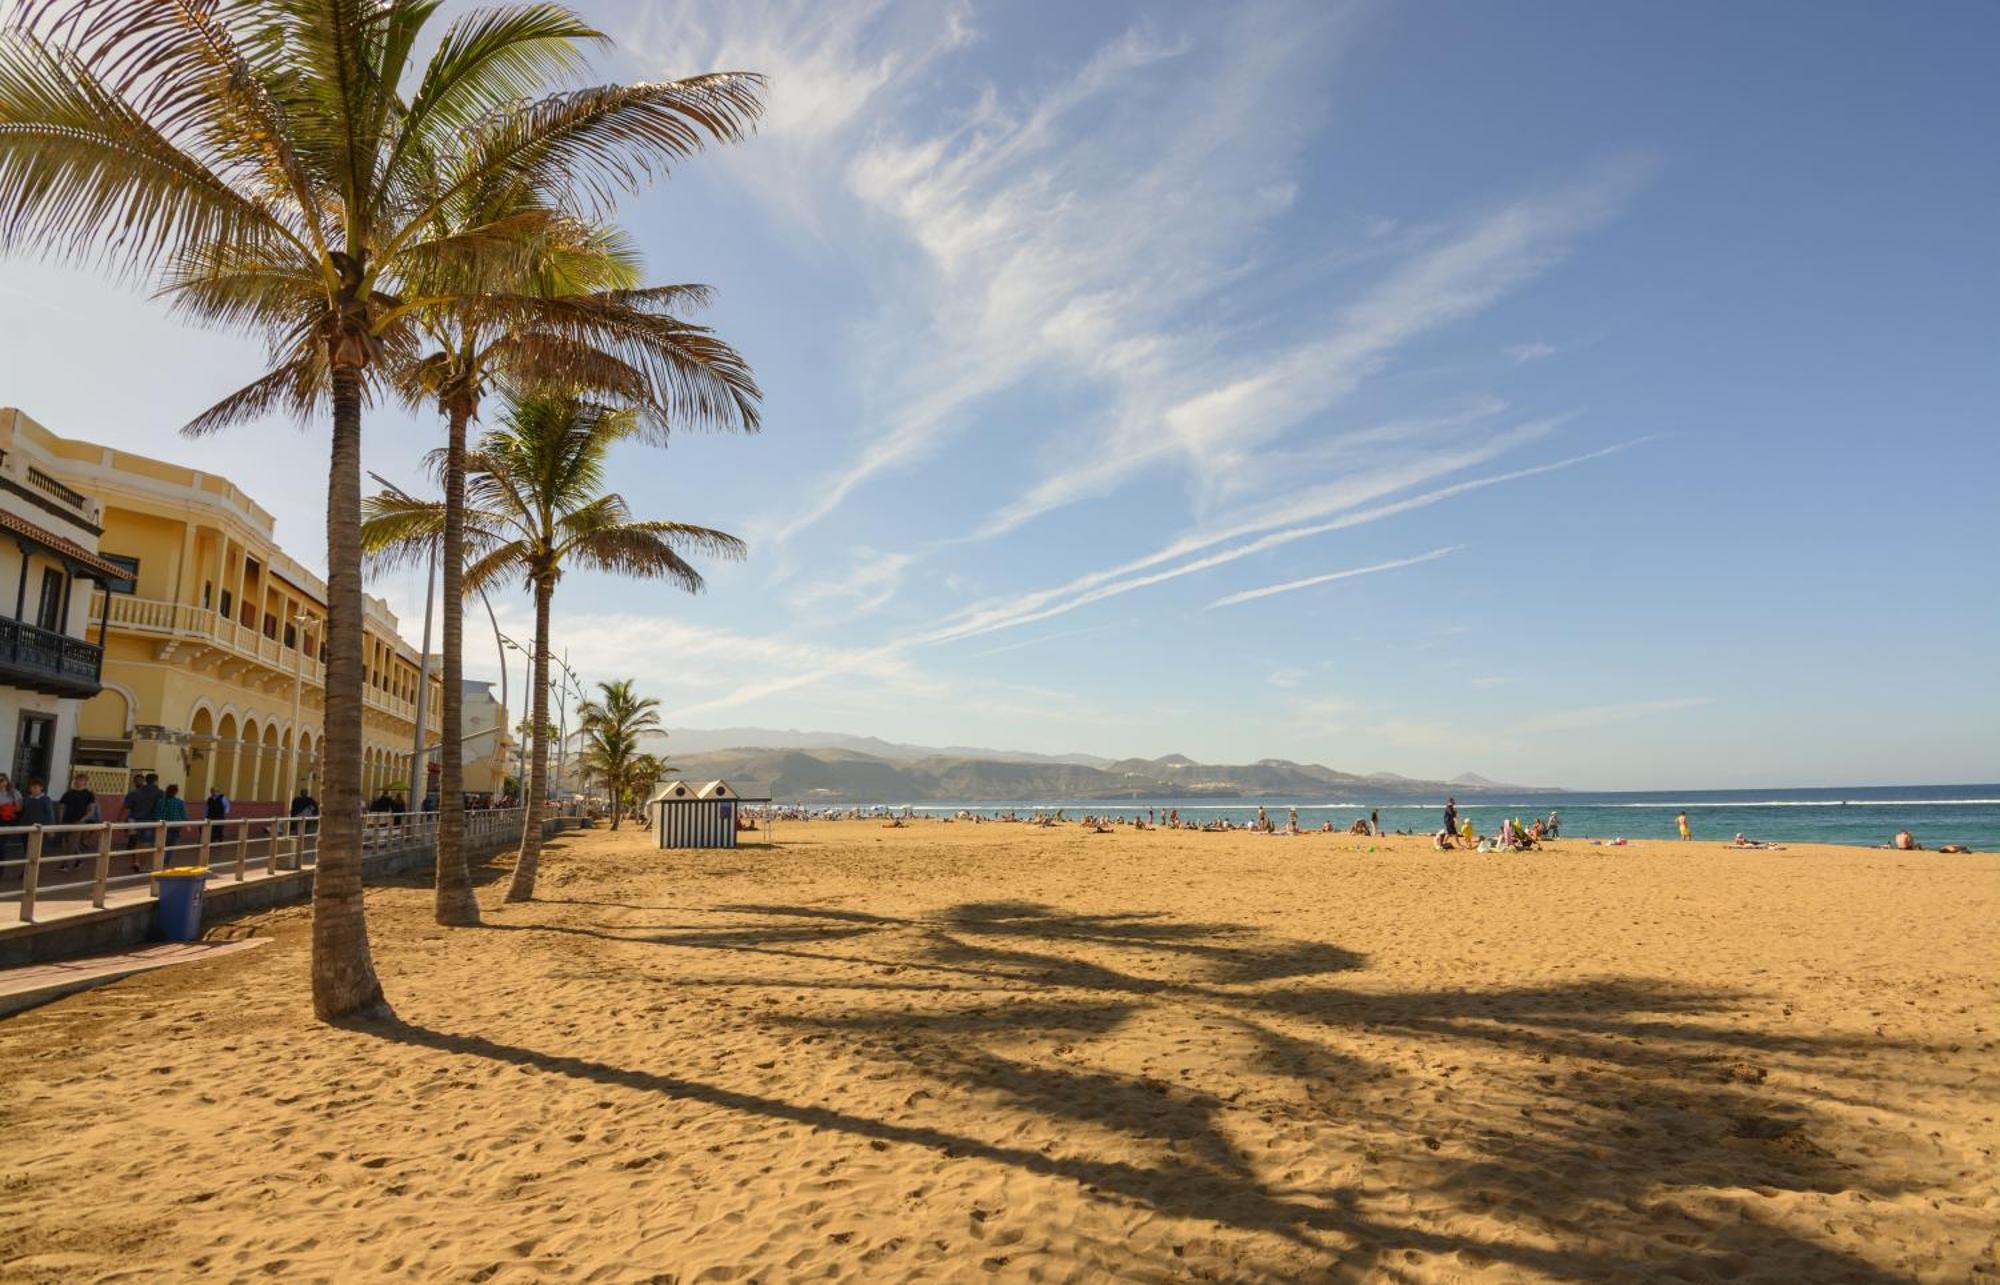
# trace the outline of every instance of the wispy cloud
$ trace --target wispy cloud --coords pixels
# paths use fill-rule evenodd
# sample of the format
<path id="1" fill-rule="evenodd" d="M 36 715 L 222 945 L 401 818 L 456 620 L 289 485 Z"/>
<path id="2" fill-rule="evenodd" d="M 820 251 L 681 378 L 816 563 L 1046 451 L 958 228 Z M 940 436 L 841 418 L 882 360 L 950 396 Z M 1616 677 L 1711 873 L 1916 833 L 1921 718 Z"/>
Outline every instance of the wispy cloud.
<path id="1" fill-rule="evenodd" d="M 1078 459 L 1072 454 L 1025 494 L 996 511 L 979 529 L 985 536 L 1004 533 L 1053 508 L 1109 490 L 1129 475 L 1163 458 L 1181 457 L 1197 478 L 1225 476 L 1250 468 L 1253 451 L 1336 404 L 1384 367 L 1395 350 L 1432 331 L 1479 313 L 1562 259 L 1574 239 L 1611 216 L 1650 171 L 1645 161 L 1630 158 L 1564 188 L 1513 201 L 1483 215 L 1398 267 L 1337 317 L 1327 333 L 1288 347 L 1228 359 L 1212 357 L 1213 337 L 1151 335 L 1142 366 L 1104 368 L 1118 380 L 1118 408 L 1100 446 Z"/>
<path id="2" fill-rule="evenodd" d="M 1502 351 L 1519 365 L 1543 359 L 1555 355 L 1559 350 L 1556 346 L 1544 341 L 1538 340 L 1507 347 Z"/>
<path id="3" fill-rule="evenodd" d="M 880 609 L 893 598 L 914 558 L 913 554 L 888 552 L 858 545 L 848 555 L 852 565 L 846 575 L 807 581 L 790 593 L 792 604 L 805 609 L 834 608 L 849 616 L 865 615 Z"/>
<path id="4" fill-rule="evenodd" d="M 1440 559 L 1464 546 L 1447 546 L 1423 554 L 1362 567 L 1317 575 L 1230 594 L 1211 602 L 1207 609 L 1229 606 L 1330 583 L 1393 570 Z"/>

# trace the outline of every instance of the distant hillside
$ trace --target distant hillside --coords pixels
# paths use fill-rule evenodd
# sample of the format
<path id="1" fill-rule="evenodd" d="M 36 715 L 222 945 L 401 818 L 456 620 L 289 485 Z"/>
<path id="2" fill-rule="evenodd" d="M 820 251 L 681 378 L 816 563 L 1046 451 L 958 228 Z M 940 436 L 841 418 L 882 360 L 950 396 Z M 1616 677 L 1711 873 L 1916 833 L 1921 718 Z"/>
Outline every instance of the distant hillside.
<path id="1" fill-rule="evenodd" d="M 1095 764 L 1045 759 L 1001 759 L 939 753 L 899 760 L 844 747 L 802 748 L 721 748 L 704 752 L 690 750 L 677 732 L 667 740 L 676 774 L 691 780 L 726 779 L 747 795 L 768 795 L 782 801 L 868 804 L 1165 798 L 1288 798 L 1364 802 L 1372 800 L 1439 799 L 1451 791 L 1469 797 L 1482 793 L 1546 788 L 1479 783 L 1428 781 L 1382 775 L 1364 776 L 1272 758 L 1245 765 L 1203 765 L 1181 755 Z"/>
<path id="2" fill-rule="evenodd" d="M 750 748 L 769 750 L 807 750 L 836 749 L 856 751 L 893 762 L 908 762 L 927 758 L 946 757 L 1015 763 L 1074 763 L 1103 768 L 1113 762 L 1109 758 L 1081 753 L 1043 754 L 962 746 L 933 747 L 890 742 L 879 738 L 841 733 L 739 727 L 712 729 L 669 728 L 667 733 L 669 752 L 680 756 Z"/>

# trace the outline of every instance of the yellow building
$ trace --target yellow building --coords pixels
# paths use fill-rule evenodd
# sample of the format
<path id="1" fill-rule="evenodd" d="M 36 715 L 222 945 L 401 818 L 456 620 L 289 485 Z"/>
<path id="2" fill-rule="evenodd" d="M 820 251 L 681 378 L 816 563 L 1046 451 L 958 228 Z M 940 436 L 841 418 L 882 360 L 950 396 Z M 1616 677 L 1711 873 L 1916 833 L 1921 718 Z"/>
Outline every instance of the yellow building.
<path id="1" fill-rule="evenodd" d="M 128 581 L 91 595 L 89 637 L 104 633 L 101 691 L 83 704 L 71 759 L 100 792 L 121 793 L 134 770 L 158 772 L 162 786 L 178 782 L 195 813 L 212 785 L 254 813 L 281 809 L 298 784 L 316 790 L 324 701 L 324 582 L 275 545 L 272 517 L 230 482 L 214 475 L 90 443 L 57 437 L 18 410 L 0 408 L 0 442 L 34 457 L 39 470 L 99 505 L 97 555 L 127 570 Z M 368 794 L 409 789 L 420 667 L 417 651 L 399 638 L 396 618 L 381 599 L 367 599 L 363 781 Z M 441 724 L 438 674 L 430 667 L 426 743 L 435 744 Z"/>

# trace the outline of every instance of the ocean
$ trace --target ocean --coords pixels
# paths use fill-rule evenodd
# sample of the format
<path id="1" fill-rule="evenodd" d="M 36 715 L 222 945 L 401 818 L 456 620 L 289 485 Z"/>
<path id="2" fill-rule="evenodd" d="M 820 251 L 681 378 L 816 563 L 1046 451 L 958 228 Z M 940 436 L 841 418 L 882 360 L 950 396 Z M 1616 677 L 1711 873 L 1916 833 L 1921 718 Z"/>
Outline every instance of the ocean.
<path id="1" fill-rule="evenodd" d="M 1695 839 L 1727 842 L 1739 833 L 1756 842 L 1886 845 L 1898 830 L 1908 829 L 1925 848 L 1956 842 L 1986 853 L 2000 850 L 2000 784 L 1771 790 L 1460 794 L 1459 816 L 1471 818 L 1479 834 L 1493 834 L 1508 815 L 1527 821 L 1560 811 L 1564 837 L 1659 839 L 1675 837 L 1675 814 L 1686 809 Z M 956 804 L 936 802 L 910 805 L 916 815 L 949 816 L 962 810 L 990 816 L 1063 810 L 1069 818 L 1091 814 L 1128 817 L 1178 809 L 1184 819 L 1251 821 L 1260 805 L 1282 826 L 1288 808 L 1297 806 L 1302 828 L 1318 828 L 1330 819 L 1338 830 L 1374 809 L 1386 830 L 1431 833 L 1440 828 L 1443 797 L 1424 803 L 1272 797 L 1245 801 L 1177 798 L 1106 801 L 1032 800 Z"/>

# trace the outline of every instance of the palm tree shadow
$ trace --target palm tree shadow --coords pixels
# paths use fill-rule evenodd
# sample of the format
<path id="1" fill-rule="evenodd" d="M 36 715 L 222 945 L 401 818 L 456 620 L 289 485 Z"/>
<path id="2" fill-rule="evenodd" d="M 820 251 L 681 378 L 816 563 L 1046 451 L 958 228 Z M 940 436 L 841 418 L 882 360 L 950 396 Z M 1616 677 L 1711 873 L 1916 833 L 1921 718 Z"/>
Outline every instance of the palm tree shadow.
<path id="1" fill-rule="evenodd" d="M 1447 1253 L 1539 1273 L 1582 1278 L 1784 1265 L 1800 1279 L 1894 1280 L 1869 1264 L 1742 1211 L 1725 1220 L 1667 1206 L 1656 1193 L 1679 1187 L 1897 1194 L 1900 1184 L 1827 1152 L 1811 1102 L 1777 1094 L 1745 1059 L 1782 1059 L 1825 1079 L 1855 1047 L 1839 1039 L 1744 1032 L 1715 1019 L 1747 997 L 1627 977 L 1476 991 L 1387 991 L 1300 982 L 1365 969 L 1367 958 L 1329 943 L 1275 939 L 1240 925 L 1174 920 L 1155 913 L 1073 914 L 1024 902 L 972 902 L 906 918 L 822 906 L 732 905 L 711 908 L 738 921 L 650 935 L 575 926 L 523 926 L 635 944 L 915 971 L 944 979 L 919 988 L 946 994 L 925 1011 L 867 1005 L 907 992 L 903 984 L 840 979 L 699 978 L 685 984 L 819 986 L 856 995 L 855 1006 L 823 1013 L 760 1012 L 759 1019 L 851 1056 L 881 1061 L 1048 1125 L 1065 1141 L 1105 1130 L 1121 1143 L 1068 1155 L 758 1096 L 733 1089 L 392 1024 L 380 1033 L 461 1053 L 508 1060 L 880 1140 L 928 1146 L 1063 1178 L 1166 1213 L 1279 1235 L 1325 1255 L 1342 1273 L 1384 1270 L 1389 1252 Z M 1526 1219 L 1562 1250 L 1533 1249 L 1518 1234 L 1479 1239 L 1371 1218 L 1355 1190 L 1268 1179 L 1243 1147 L 1245 1113 L 1338 1132 L 1366 1151 L 1371 1181 L 1446 1197 L 1462 1208 L 1494 1210 L 1502 1228 Z M 1073 1051 L 1142 1023 L 1194 1012 L 1236 1032 L 1249 1066 L 1290 1093 L 1268 1101 L 1224 1102 L 1198 1086 L 1080 1063 Z M 1482 1051 L 1503 1054 L 1533 1104 L 1503 1119 L 1490 1105 L 1450 1147 L 1414 1136 L 1406 1103 L 1421 1073 L 1356 1052 L 1359 1034 L 1415 1048 L 1419 1065 Z M 1622 1244 L 1651 1245 L 1645 1263 L 1621 1255 Z"/>

